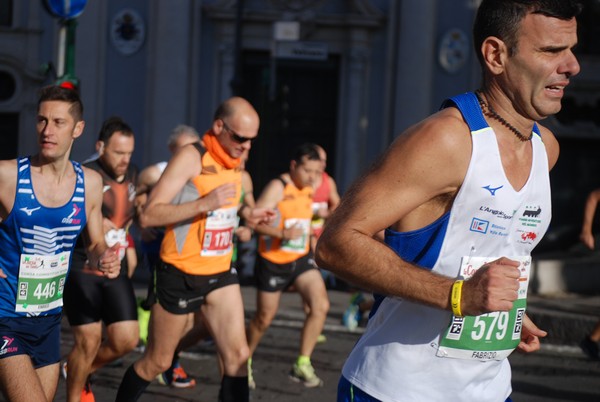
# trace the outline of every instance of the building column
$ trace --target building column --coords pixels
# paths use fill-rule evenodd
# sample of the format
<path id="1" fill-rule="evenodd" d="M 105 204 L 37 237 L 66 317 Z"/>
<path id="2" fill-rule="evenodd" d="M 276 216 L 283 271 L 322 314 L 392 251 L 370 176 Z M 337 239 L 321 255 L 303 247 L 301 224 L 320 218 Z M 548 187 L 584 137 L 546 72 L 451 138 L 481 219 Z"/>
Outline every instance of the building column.
<path id="1" fill-rule="evenodd" d="M 365 161 L 365 153 L 369 121 L 368 120 L 368 81 L 369 50 L 368 45 L 369 33 L 364 29 L 355 29 L 350 32 L 350 46 L 343 61 L 342 70 L 342 77 L 340 95 L 340 113 L 338 127 L 338 133 L 336 154 L 344 157 L 337 158 L 336 169 L 336 180 L 339 188 L 346 189 L 362 171 Z"/>

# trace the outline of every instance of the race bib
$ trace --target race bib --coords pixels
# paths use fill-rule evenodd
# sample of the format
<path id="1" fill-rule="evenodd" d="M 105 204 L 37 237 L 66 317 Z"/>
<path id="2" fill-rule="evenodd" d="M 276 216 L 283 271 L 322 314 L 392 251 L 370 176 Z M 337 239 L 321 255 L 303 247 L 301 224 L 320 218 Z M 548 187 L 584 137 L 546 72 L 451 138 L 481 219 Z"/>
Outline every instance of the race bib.
<path id="1" fill-rule="evenodd" d="M 232 250 L 233 232 L 238 222 L 237 207 L 232 207 L 228 208 L 223 208 L 208 212 L 207 216 L 202 247 L 201 256 L 218 256 L 226 254 Z"/>
<path id="2" fill-rule="evenodd" d="M 284 222 L 284 227 L 287 229 L 295 226 L 302 229 L 302 235 L 294 239 L 290 239 L 282 240 L 281 245 L 281 249 L 288 252 L 297 253 L 301 254 L 306 252 L 307 243 L 309 238 L 310 230 L 310 219 L 299 219 L 294 218 L 290 219 L 286 219 Z"/>
<path id="3" fill-rule="evenodd" d="M 512 310 L 501 312 L 493 312 L 477 316 L 471 316 L 457 317 L 453 315 L 449 327 L 441 336 L 437 356 L 483 361 L 494 360 L 501 360 L 509 356 L 518 345 L 521 339 L 521 332 L 526 309 L 526 301 L 531 262 L 531 256 L 509 257 L 509 258 L 520 262 L 519 269 L 521 273 L 519 281 L 520 285 L 517 298 L 514 302 Z M 489 262 L 496 260 L 498 258 L 470 257 L 462 257 L 460 278 L 468 279 L 482 266 Z"/>
<path id="4" fill-rule="evenodd" d="M 52 256 L 29 255 L 21 255 L 20 261 L 15 312 L 21 312 L 40 313 L 54 309 L 63 305 L 62 299 L 66 277 L 69 270 L 70 252 L 63 252 Z"/>
<path id="5" fill-rule="evenodd" d="M 105 240 L 109 248 L 119 243 L 118 255 L 120 262 L 125 256 L 126 250 L 128 246 L 127 235 L 126 231 L 123 227 L 122 229 L 112 229 L 105 233 Z"/>

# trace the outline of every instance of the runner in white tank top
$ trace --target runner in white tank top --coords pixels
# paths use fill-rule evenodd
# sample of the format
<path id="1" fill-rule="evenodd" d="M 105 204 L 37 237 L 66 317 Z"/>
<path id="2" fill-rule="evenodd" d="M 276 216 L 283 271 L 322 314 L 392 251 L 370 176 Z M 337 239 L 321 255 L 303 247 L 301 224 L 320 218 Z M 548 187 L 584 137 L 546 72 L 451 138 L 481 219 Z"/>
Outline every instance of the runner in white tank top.
<path id="1" fill-rule="evenodd" d="M 549 172 L 558 159 L 559 146 L 551 130 L 535 123 L 559 111 L 565 86 L 580 69 L 572 50 L 577 42 L 576 16 L 582 8 L 577 1 L 533 0 L 529 2 L 483 0 L 476 15 L 473 36 L 483 74 L 482 90 L 450 99 L 441 111 L 407 129 L 364 177 L 354 184 L 328 222 L 316 248 L 316 263 L 350 282 L 376 292 L 375 301 L 365 334 L 360 338 L 344 366 L 338 389 L 338 402 L 393 401 L 510 401 L 511 374 L 507 356 L 516 348 L 526 353 L 538 350 L 545 331 L 537 328 L 525 314 L 531 252 L 548 228 L 551 216 Z M 385 245 L 375 235 L 384 229 Z"/>

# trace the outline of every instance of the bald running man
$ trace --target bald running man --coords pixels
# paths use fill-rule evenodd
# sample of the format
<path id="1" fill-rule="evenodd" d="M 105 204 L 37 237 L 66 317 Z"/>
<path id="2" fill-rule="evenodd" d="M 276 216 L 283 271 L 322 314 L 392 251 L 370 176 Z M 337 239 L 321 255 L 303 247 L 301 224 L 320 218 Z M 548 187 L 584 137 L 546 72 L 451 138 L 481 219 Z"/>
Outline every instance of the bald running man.
<path id="1" fill-rule="evenodd" d="M 241 184 L 241 156 L 258 134 L 259 116 L 250 103 L 243 98 L 233 97 L 223 102 L 216 110 L 211 128 L 203 135 L 202 144 L 185 145 L 171 160 L 152 192 L 140 216 L 141 227 L 167 226 L 160 253 L 161 263 L 156 272 L 156 290 L 158 302 L 152 306 L 149 341 L 143 356 L 128 369 L 119 388 L 116 400 L 122 402 L 136 401 L 155 377 L 170 367 L 175 350 L 185 330 L 188 313 L 201 310 L 207 328 L 215 341 L 217 352 L 224 366 L 219 399 L 224 402 L 249 400 L 247 371 L 248 347 L 245 335 L 243 302 L 236 271 L 231 269 L 233 232 L 239 216 L 256 223 L 273 220 L 274 212 L 267 209 L 240 208 Z"/>

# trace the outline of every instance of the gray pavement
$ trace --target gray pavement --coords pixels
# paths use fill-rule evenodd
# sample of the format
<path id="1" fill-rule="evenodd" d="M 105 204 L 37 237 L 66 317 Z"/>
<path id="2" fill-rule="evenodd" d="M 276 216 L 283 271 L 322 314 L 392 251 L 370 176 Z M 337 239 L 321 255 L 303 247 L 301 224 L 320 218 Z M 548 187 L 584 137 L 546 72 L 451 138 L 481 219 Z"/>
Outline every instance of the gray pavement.
<path id="1" fill-rule="evenodd" d="M 254 372 L 258 387 L 251 394 L 251 401 L 277 401 L 292 402 L 310 400 L 314 402 L 334 401 L 340 370 L 348 353 L 362 332 L 362 327 L 352 333 L 341 325 L 341 319 L 349 301 L 350 293 L 329 289 L 331 307 L 324 331 L 328 342 L 317 345 L 312 360 L 318 375 L 326 382 L 322 388 L 308 389 L 289 380 L 287 374 L 296 355 L 303 315 L 299 296 L 294 293 L 284 293 L 276 320 L 265 336 L 254 356 Z M 529 296 L 528 311 L 534 321 L 541 327 L 549 331 L 548 338 L 544 341 L 542 355 L 552 353 L 574 358 L 577 366 L 586 360 L 577 346 L 579 340 L 589 332 L 600 315 L 600 295 L 561 294 L 548 296 L 534 295 Z M 219 387 L 219 376 L 214 347 L 210 344 L 200 344 L 183 355 L 182 362 L 187 371 L 199 381 L 194 389 L 174 389 L 158 385 L 155 381 L 139 401 L 165 402 L 170 401 L 216 401 Z M 97 402 L 112 402 L 125 369 L 140 356 L 140 352 L 133 352 L 124 358 L 121 366 L 103 368 L 93 376 L 93 388 Z M 518 375 L 532 374 L 543 376 L 545 370 L 527 368 L 532 360 L 527 357 L 514 357 L 517 367 L 512 370 Z M 244 285 L 242 290 L 247 318 L 255 312 L 255 289 Z M 72 344 L 72 336 L 65 319 L 63 326 L 61 353 L 65 357 Z M 56 401 L 66 401 L 64 379 L 60 379 Z M 595 379 L 600 371 L 600 363 L 586 361 Z M 600 385 L 591 393 L 581 400 L 600 400 Z M 526 384 L 518 377 L 514 382 L 520 387 L 525 387 L 525 396 L 531 384 Z M 136 291 L 144 295 L 144 284 L 139 282 Z M 564 370 L 574 372 L 565 366 Z M 536 387 L 533 392 L 541 392 Z"/>
<path id="2" fill-rule="evenodd" d="M 251 401 L 271 401 L 300 402 L 311 398 L 314 402 L 335 400 L 337 382 L 339 378 L 340 369 L 347 354 L 360 335 L 362 330 L 351 332 L 341 325 L 341 317 L 349 302 L 350 294 L 338 291 L 329 291 L 331 307 L 324 331 L 328 341 L 318 345 L 312 357 L 312 361 L 317 373 L 324 380 L 324 386 L 316 389 L 307 389 L 300 385 L 289 380 L 287 374 L 297 354 L 297 347 L 299 340 L 299 329 L 302 324 L 303 311 L 299 296 L 295 293 L 284 293 L 282 297 L 280 311 L 258 348 L 253 358 L 253 366 L 257 389 L 251 392 Z M 188 373 L 198 380 L 198 385 L 192 389 L 174 389 L 159 385 L 155 380 L 139 401 L 144 402 L 191 401 L 217 401 L 220 383 L 215 351 L 213 345 L 204 343 L 190 349 L 182 355 L 182 364 Z M 97 402 L 113 401 L 123 374 L 127 367 L 140 356 L 140 352 L 133 352 L 125 357 L 122 365 L 115 367 L 104 367 L 92 379 L 92 387 Z M 247 318 L 251 317 L 255 310 L 255 288 L 243 285 L 242 290 Z M 72 344 L 72 336 L 65 319 L 63 323 L 62 343 L 61 352 L 65 357 Z M 65 401 L 65 382 L 61 377 L 55 401 Z M 143 295 L 142 285 L 136 291 Z"/>

